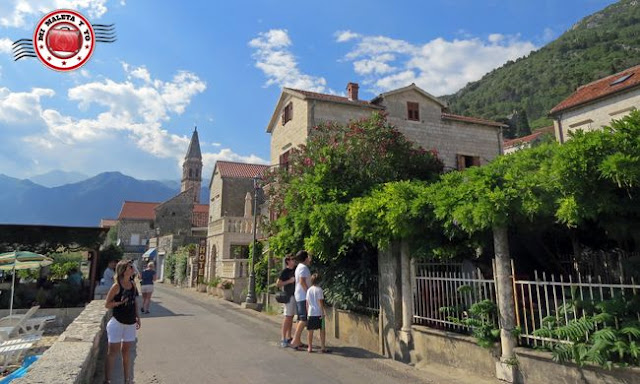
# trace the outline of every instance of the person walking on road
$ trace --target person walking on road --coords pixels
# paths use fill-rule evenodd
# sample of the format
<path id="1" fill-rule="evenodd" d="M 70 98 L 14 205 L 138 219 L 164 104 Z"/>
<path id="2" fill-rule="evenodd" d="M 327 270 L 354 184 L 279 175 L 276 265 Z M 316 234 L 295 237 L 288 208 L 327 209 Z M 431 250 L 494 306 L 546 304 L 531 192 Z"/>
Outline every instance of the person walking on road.
<path id="1" fill-rule="evenodd" d="M 142 306 L 142 313 L 145 313 L 149 314 L 150 301 L 154 288 L 154 282 L 156 279 L 156 273 L 153 262 L 148 262 L 145 270 L 141 274 L 141 291 L 143 299 Z"/>
<path id="2" fill-rule="evenodd" d="M 105 306 L 108 309 L 112 309 L 113 315 L 106 327 L 107 332 L 108 344 L 105 372 L 105 383 L 110 383 L 110 377 L 114 362 L 118 353 L 122 353 L 123 368 L 124 372 L 125 384 L 131 383 L 131 351 L 133 343 L 136 339 L 136 332 L 141 326 L 136 300 L 137 290 L 132 280 L 135 271 L 132 263 L 127 260 L 123 260 L 117 263 L 115 270 L 116 274 L 116 281 L 111 287 L 107 295 Z"/>
<path id="3" fill-rule="evenodd" d="M 318 274 L 314 273 L 310 278 L 311 287 L 307 291 L 307 297 L 306 297 L 308 312 L 308 321 L 307 325 L 308 335 L 308 347 L 307 351 L 310 353 L 313 352 L 312 343 L 313 345 L 313 331 L 319 329 L 321 347 L 320 352 L 323 353 L 330 353 L 331 351 L 325 347 L 326 334 L 325 333 L 325 319 L 326 315 L 324 303 L 324 297 L 322 288 L 319 286 L 320 278 Z"/>
<path id="4" fill-rule="evenodd" d="M 283 304 L 283 311 L 282 334 L 281 346 L 286 347 L 292 342 L 292 335 L 293 317 L 296 312 L 296 301 L 294 296 L 295 290 L 295 268 L 296 264 L 293 254 L 286 256 L 284 260 L 285 264 L 285 268 L 281 272 L 276 284 L 276 286 L 283 289 L 289 296 L 289 302 Z"/>
<path id="5" fill-rule="evenodd" d="M 296 259 L 298 263 L 295 270 L 295 288 L 294 295 L 296 302 L 296 308 L 298 319 L 295 335 L 293 340 L 291 346 L 297 350 L 301 350 L 305 347 L 301 341 L 301 335 L 303 330 L 306 326 L 307 320 L 307 313 L 306 294 L 310 284 L 310 273 L 309 266 L 311 262 L 311 256 L 304 250 L 300 250 L 296 255 Z"/>

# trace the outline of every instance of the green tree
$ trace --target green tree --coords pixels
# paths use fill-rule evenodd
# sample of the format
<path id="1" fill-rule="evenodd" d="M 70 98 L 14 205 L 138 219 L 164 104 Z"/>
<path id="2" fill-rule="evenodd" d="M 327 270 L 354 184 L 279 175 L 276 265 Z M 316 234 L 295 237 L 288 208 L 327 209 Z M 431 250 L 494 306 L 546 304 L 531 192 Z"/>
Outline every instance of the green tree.
<path id="1" fill-rule="evenodd" d="M 531 134 L 531 130 L 528 119 L 527 114 L 525 109 L 519 109 L 515 117 L 516 137 L 522 137 L 527 136 Z"/>
<path id="2" fill-rule="evenodd" d="M 330 281 L 341 276 L 349 280 L 345 273 L 351 272 L 360 276 L 370 275 L 372 271 L 363 269 L 376 267 L 370 262 L 362 262 L 361 257 L 371 258 L 371 247 L 350 236 L 346 218 L 350 202 L 355 198 L 363 196 L 384 182 L 404 180 L 434 180 L 443 167 L 435 153 L 414 147 L 399 131 L 388 123 L 383 115 L 374 112 L 371 118 L 355 121 L 345 125 L 332 124 L 320 125 L 312 130 L 307 145 L 294 152 L 291 157 L 289 170 L 275 170 L 270 175 L 270 210 L 281 215 L 271 226 L 270 246 L 275 254 L 283 255 L 304 248 L 314 255 L 314 264 L 324 270 L 326 286 L 331 286 Z"/>

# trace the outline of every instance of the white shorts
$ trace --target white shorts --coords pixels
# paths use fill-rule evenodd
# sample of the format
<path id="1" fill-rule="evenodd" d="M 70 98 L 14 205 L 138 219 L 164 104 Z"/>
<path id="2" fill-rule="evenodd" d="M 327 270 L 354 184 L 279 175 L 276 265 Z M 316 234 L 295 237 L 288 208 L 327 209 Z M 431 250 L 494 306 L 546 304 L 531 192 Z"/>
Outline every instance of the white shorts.
<path id="1" fill-rule="evenodd" d="M 284 311 L 283 312 L 284 316 L 295 316 L 296 314 L 296 303 L 294 295 L 291 295 L 290 298 L 289 302 L 285 304 L 283 304 Z"/>
<path id="2" fill-rule="evenodd" d="M 154 290 L 154 286 L 153 284 L 149 284 L 147 285 L 141 285 L 141 293 L 152 293 Z"/>
<path id="3" fill-rule="evenodd" d="M 107 333 L 108 343 L 132 342 L 136 340 L 136 324 L 129 325 L 120 323 L 113 316 L 109 321 L 106 327 Z"/>

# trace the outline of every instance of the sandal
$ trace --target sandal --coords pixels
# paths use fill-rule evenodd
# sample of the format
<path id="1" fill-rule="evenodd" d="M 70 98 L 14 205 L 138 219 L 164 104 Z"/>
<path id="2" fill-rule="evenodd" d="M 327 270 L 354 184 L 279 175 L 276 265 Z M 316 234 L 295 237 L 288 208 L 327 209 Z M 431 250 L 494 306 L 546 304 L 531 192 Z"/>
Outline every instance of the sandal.
<path id="1" fill-rule="evenodd" d="M 314 351 L 313 352 L 312 348 L 308 348 L 307 351 L 309 353 L 313 353 Z"/>
<path id="2" fill-rule="evenodd" d="M 321 353 L 329 354 L 333 352 L 331 351 L 333 350 L 329 349 L 324 348 L 326 349 L 321 349 L 320 352 Z"/>

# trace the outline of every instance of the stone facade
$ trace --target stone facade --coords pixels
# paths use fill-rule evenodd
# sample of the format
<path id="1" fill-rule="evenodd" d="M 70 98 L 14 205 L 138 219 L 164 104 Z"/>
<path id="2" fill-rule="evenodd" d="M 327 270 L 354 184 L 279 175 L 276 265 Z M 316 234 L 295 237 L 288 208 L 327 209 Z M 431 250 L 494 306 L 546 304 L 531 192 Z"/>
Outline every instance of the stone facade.
<path id="1" fill-rule="evenodd" d="M 209 280 L 216 276 L 234 281 L 234 301 L 241 301 L 246 293 L 246 279 L 249 274 L 249 266 L 247 254 L 249 245 L 253 242 L 253 232 L 254 220 L 253 216 L 254 176 L 263 172 L 267 167 L 262 165 L 233 163 L 231 162 L 217 162 L 211 179 L 210 192 L 209 221 L 207 239 L 207 264 L 204 279 Z M 262 190 L 258 190 L 258 202 L 263 201 Z M 256 236 L 260 237 L 259 229 Z"/>
<path id="2" fill-rule="evenodd" d="M 574 108 L 563 111 L 554 116 L 554 131 L 556 140 L 562 143 L 570 139 L 570 133 L 578 130 L 589 131 L 599 129 L 610 124 L 613 119 L 621 119 L 632 111 L 640 106 L 640 88 L 636 88 L 628 92 L 616 94 L 608 98 L 600 99 L 585 105 L 580 105 Z"/>
<path id="3" fill-rule="evenodd" d="M 124 249 L 125 253 L 124 257 L 132 258 L 136 258 L 145 251 L 148 239 L 154 234 L 153 226 L 153 220 L 138 219 L 132 218 L 121 218 L 119 221 L 117 238 L 121 240 L 121 245 Z"/>
<path id="4" fill-rule="evenodd" d="M 267 130 L 271 135 L 271 164 L 275 165 L 281 163 L 281 156 L 290 149 L 305 143 L 313 127 L 323 122 L 347 123 L 353 120 L 370 117 L 372 113 L 377 111 L 386 113 L 389 122 L 400 130 L 410 141 L 427 150 L 436 150 L 447 169 L 457 169 L 460 165 L 462 155 L 474 159 L 474 165 L 486 164 L 502 152 L 502 139 L 501 124 L 484 120 L 448 114 L 446 104 L 412 84 L 407 87 L 384 93 L 369 102 L 364 101 L 289 89 L 285 88 L 277 105 Z M 417 103 L 419 119 L 410 119 L 408 115 L 408 103 Z M 290 120 L 283 124 L 283 109 L 292 105 L 293 112 Z"/>
<path id="5" fill-rule="evenodd" d="M 183 192 L 159 205 L 155 209 L 155 225 L 160 228 L 162 234 L 169 233 L 177 235 L 189 235 L 191 231 L 193 212 L 194 201 L 193 190 Z"/>

